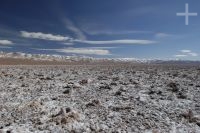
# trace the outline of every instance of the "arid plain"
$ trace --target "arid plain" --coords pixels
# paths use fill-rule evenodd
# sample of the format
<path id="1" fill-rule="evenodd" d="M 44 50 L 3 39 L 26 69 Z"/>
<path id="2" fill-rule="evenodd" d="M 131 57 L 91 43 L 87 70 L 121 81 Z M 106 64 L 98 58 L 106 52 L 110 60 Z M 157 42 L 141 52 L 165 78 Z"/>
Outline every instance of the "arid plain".
<path id="1" fill-rule="evenodd" d="M 91 64 L 83 63 L 67 64 L 63 63 L 59 65 L 44 63 L 35 63 L 16 65 L 21 63 L 5 64 L 0 67 L 0 133 L 27 133 L 31 132 L 52 133 L 84 133 L 96 132 L 125 133 L 186 133 L 190 132 L 195 133 L 200 133 L 200 67 L 197 65 L 181 65 L 133 63 L 96 63 Z"/>

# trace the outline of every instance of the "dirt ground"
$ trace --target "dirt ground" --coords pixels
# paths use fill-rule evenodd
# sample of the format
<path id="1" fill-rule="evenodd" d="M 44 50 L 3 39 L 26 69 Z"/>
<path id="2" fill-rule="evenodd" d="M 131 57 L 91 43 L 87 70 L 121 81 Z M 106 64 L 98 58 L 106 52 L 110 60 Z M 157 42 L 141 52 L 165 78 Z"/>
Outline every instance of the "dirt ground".
<path id="1" fill-rule="evenodd" d="M 91 133 L 95 133 L 99 132 L 106 133 L 180 133 L 200 133 L 200 68 L 197 66 L 158 65 L 132 64 L 114 64 L 110 63 L 103 65 L 102 63 L 94 65 L 77 65 L 47 66 L 38 66 L 30 66 L 35 63 L 31 62 L 28 66 L 17 66 L 6 63 L 0 67 L 0 133 L 27 133 L 31 132 L 52 133 Z"/>

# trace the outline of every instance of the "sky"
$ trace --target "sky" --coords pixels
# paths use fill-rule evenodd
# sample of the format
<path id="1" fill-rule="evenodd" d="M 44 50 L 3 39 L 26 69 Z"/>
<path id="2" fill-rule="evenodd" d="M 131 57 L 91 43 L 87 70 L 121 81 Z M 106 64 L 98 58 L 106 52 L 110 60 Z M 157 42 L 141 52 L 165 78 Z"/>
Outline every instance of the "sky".
<path id="1" fill-rule="evenodd" d="M 0 51 L 9 52 L 19 52 L 35 54 L 49 54 L 85 56 L 101 58 L 127 58 L 150 59 L 163 59 L 200 60 L 200 0 L 144 0 L 15 0 L 0 0 Z M 185 16 L 177 16 L 177 13 L 184 13 L 186 2 L 189 6 L 189 12 L 195 13 L 199 13 L 198 16 L 189 16 L 189 25 L 185 25 Z"/>

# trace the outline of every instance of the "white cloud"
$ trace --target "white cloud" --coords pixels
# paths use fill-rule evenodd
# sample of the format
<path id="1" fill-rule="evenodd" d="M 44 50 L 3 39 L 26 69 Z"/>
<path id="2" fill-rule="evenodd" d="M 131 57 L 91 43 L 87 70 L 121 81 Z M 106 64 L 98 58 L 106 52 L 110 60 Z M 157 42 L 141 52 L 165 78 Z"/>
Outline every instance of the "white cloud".
<path id="1" fill-rule="evenodd" d="M 70 42 L 66 42 L 62 43 L 62 44 L 70 46 L 70 45 L 74 45 L 74 43 Z"/>
<path id="2" fill-rule="evenodd" d="M 157 43 L 156 41 L 148 40 L 140 40 L 130 39 L 114 40 L 106 40 L 98 41 L 88 40 L 83 40 L 87 38 L 82 37 L 84 38 L 82 39 L 76 39 L 72 38 L 59 35 L 47 34 L 40 32 L 33 32 L 21 31 L 21 36 L 26 38 L 30 38 L 46 40 L 53 41 L 62 41 L 62 44 L 67 45 L 73 45 L 75 43 L 93 44 L 95 45 L 96 43 L 96 45 L 101 44 L 150 44 Z"/>
<path id="3" fill-rule="evenodd" d="M 180 52 L 185 53 L 191 53 L 191 50 L 180 50 Z"/>
<path id="4" fill-rule="evenodd" d="M 171 36 L 170 34 L 162 33 L 156 33 L 155 36 L 157 38 L 163 38 Z"/>
<path id="5" fill-rule="evenodd" d="M 199 55 L 197 53 L 190 51 L 192 50 L 184 49 L 186 50 L 181 50 L 179 51 L 189 56 L 197 57 Z"/>
<path id="6" fill-rule="evenodd" d="M 15 44 L 11 41 L 7 40 L 0 40 L 0 45 L 10 45 Z"/>
<path id="7" fill-rule="evenodd" d="M 155 41 L 147 40 L 116 40 L 102 41 L 96 41 L 82 40 L 72 40 L 75 42 L 89 44 L 148 44 L 157 43 Z"/>
<path id="8" fill-rule="evenodd" d="M 108 50 L 96 48 L 97 49 L 93 48 L 71 48 L 55 49 L 41 49 L 33 48 L 31 49 L 37 50 L 50 51 L 54 51 L 64 53 L 78 54 L 89 55 L 111 55 L 110 51 Z"/>
<path id="9" fill-rule="evenodd" d="M 91 49 L 115 49 L 120 47 L 89 47 L 89 48 L 91 48 Z M 88 48 L 88 47 L 87 47 Z"/>
<path id="10" fill-rule="evenodd" d="M 197 53 L 192 52 L 188 53 L 188 54 L 194 57 L 197 57 L 199 55 Z"/>
<path id="11" fill-rule="evenodd" d="M 179 55 L 175 55 L 175 57 L 187 57 L 189 55 L 177 54 Z"/>
<path id="12" fill-rule="evenodd" d="M 72 21 L 66 18 L 64 19 L 63 20 L 63 21 L 65 25 L 66 28 L 74 33 L 78 39 L 82 40 L 86 40 L 86 37 L 82 31 L 77 27 L 75 25 Z"/>
<path id="13" fill-rule="evenodd" d="M 66 41 L 72 39 L 70 37 L 66 37 L 59 35 L 46 34 L 41 32 L 33 32 L 21 31 L 21 36 L 27 38 L 42 39 L 43 40 L 58 41 Z"/>
<path id="14" fill-rule="evenodd" d="M 149 34 L 154 32 L 148 31 L 135 31 L 137 30 L 133 31 L 135 30 L 131 31 L 119 31 L 105 30 L 88 30 L 86 29 L 83 31 L 90 35 L 118 35 L 133 34 Z"/>
<path id="15" fill-rule="evenodd" d="M 56 50 L 57 52 L 68 53 L 80 54 L 89 55 L 110 55 L 110 54 L 109 50 L 99 49 L 95 49 L 81 48 L 66 48 L 64 49 L 60 49 Z"/>
<path id="16" fill-rule="evenodd" d="M 181 54 L 178 54 L 174 56 L 177 57 L 181 57 L 179 58 L 183 57 L 181 58 L 188 57 L 197 57 L 199 55 L 197 53 L 190 51 L 192 50 L 185 49 L 184 50 L 180 50 Z"/>

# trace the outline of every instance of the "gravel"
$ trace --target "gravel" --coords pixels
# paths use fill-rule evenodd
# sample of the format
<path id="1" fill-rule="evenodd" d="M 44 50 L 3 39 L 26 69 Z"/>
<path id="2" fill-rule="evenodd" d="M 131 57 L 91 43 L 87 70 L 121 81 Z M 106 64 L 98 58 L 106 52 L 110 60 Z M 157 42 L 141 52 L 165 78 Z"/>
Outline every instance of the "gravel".
<path id="1" fill-rule="evenodd" d="M 91 65 L 52 66 L 0 66 L 0 133 L 28 133 L 32 132 L 39 133 L 95 133 L 99 132 L 104 133 L 165 133 L 200 133 L 200 71 L 199 67 L 195 66 L 194 67 L 169 65 L 144 65 L 109 65 L 105 66 Z"/>

